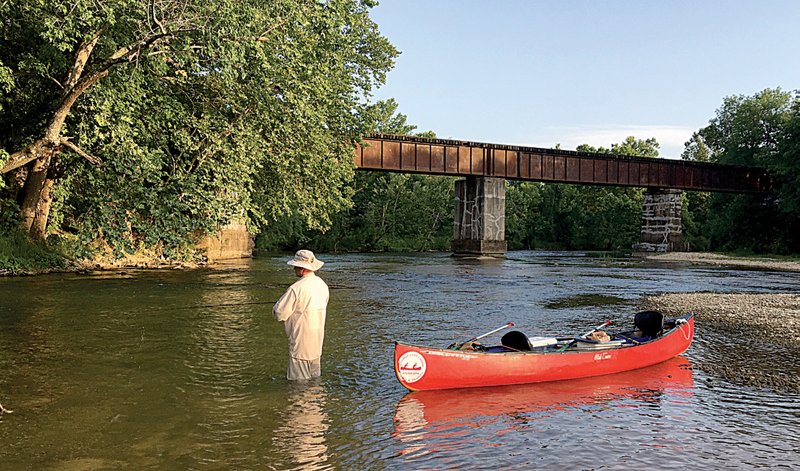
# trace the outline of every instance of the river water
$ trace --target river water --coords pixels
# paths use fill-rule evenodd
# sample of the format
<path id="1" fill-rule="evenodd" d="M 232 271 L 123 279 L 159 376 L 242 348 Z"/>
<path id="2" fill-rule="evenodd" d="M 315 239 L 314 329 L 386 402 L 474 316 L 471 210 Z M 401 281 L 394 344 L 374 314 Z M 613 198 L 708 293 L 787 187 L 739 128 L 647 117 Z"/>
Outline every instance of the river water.
<path id="1" fill-rule="evenodd" d="M 627 327 L 642 295 L 663 292 L 798 292 L 800 274 L 657 265 L 635 260 L 598 258 L 573 253 L 511 252 L 506 260 L 461 260 L 445 254 L 356 254 L 319 256 L 327 262 L 320 274 L 332 288 L 321 381 L 300 387 L 286 382 L 287 343 L 281 326 L 271 318 L 271 305 L 294 279 L 285 255 L 264 256 L 248 261 L 202 270 L 105 272 L 0 279 L 0 404 L 15 412 L 0 416 L 0 469 L 96 470 L 101 469 L 432 469 L 464 468 L 675 469 L 800 468 L 800 395 L 770 391 L 714 376 L 701 366 L 706 362 L 748 362 L 746 349 L 727 349 L 724 335 L 697 319 L 695 341 L 685 355 L 657 366 L 623 374 L 547 384 L 407 394 L 394 377 L 391 358 L 394 340 L 441 347 L 483 333 L 510 321 L 530 335 L 578 334 L 608 319 Z M 753 369 L 781 368 L 782 363 L 758 362 Z"/>

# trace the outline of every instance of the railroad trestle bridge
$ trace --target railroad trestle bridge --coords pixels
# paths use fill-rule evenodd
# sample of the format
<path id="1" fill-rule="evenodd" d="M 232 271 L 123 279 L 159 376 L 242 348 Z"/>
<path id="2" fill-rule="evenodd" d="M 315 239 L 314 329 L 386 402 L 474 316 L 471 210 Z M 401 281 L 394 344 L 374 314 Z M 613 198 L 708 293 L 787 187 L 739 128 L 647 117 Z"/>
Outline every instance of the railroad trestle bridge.
<path id="1" fill-rule="evenodd" d="M 455 218 L 452 248 L 455 254 L 502 255 L 506 253 L 505 228 L 505 179 L 547 182 L 642 187 L 647 189 L 644 198 L 641 236 L 635 250 L 659 252 L 683 250 L 680 197 L 682 190 L 745 193 L 768 193 L 774 191 L 774 181 L 765 169 L 666 159 L 636 157 L 452 140 L 378 134 L 370 134 L 355 149 L 354 163 L 358 169 L 367 170 L 459 176 L 466 177 L 455 182 Z"/>

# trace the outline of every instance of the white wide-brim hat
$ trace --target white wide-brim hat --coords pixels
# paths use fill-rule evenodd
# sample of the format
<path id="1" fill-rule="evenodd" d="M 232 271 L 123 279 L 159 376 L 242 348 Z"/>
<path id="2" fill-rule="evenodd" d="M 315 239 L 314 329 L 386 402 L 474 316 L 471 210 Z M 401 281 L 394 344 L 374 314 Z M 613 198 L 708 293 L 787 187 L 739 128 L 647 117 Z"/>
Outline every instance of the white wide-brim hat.
<path id="1" fill-rule="evenodd" d="M 324 262 L 317 259 L 312 251 L 308 250 L 298 250 L 293 259 L 287 262 L 287 264 L 297 267 L 305 268 L 312 271 L 316 271 L 324 265 Z"/>

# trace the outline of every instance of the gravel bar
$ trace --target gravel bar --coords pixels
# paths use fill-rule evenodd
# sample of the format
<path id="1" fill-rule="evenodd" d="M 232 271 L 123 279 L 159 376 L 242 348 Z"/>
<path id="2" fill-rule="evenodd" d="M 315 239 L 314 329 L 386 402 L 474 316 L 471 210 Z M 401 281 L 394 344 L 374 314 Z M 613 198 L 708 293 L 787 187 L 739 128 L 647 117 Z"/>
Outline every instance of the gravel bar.
<path id="1" fill-rule="evenodd" d="M 678 316 L 688 312 L 694 312 L 698 331 L 700 336 L 719 336 L 707 345 L 717 345 L 717 350 L 728 349 L 715 357 L 713 351 L 706 351 L 702 363 L 697 366 L 711 377 L 717 377 L 734 383 L 783 391 L 800 393 L 800 294 L 730 294 L 701 292 L 697 293 L 672 293 L 649 296 L 643 299 L 641 307 L 660 311 L 671 317 Z"/>

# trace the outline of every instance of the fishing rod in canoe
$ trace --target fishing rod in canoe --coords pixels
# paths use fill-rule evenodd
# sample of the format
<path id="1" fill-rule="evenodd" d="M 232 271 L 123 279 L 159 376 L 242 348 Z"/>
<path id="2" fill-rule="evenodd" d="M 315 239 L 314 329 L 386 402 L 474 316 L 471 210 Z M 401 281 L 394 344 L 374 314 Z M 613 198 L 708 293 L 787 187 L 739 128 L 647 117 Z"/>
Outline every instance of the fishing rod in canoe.
<path id="1" fill-rule="evenodd" d="M 605 327 L 613 324 L 614 323 L 610 320 L 606 320 L 605 322 L 597 326 L 579 337 L 580 338 L 586 338 L 593 333 Z"/>
<path id="2" fill-rule="evenodd" d="M 563 340 L 571 340 L 558 349 L 558 352 L 562 352 L 574 345 L 578 343 L 578 339 L 584 339 L 589 337 L 593 333 L 605 327 L 613 324 L 612 320 L 606 320 L 605 322 L 597 326 L 585 333 L 571 339 L 567 338 Z"/>
<path id="3" fill-rule="evenodd" d="M 495 329 L 486 333 L 472 338 L 462 343 L 454 343 L 449 346 L 448 345 L 448 349 L 457 350 L 464 345 L 481 339 L 493 334 L 510 327 L 514 326 L 514 322 L 508 322 L 502 326 Z"/>

